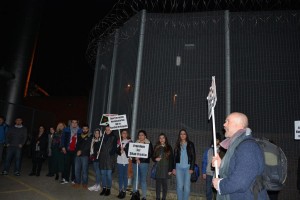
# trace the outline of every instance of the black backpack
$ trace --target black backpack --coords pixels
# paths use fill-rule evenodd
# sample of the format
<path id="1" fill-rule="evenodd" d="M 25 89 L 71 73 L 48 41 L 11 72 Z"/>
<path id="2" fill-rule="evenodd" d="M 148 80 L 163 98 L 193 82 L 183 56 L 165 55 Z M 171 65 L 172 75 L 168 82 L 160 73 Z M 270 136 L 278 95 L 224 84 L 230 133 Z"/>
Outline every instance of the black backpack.
<path id="1" fill-rule="evenodd" d="M 280 191 L 283 187 L 287 177 L 287 160 L 286 156 L 280 147 L 271 142 L 269 139 L 265 138 L 259 139 L 260 138 L 255 138 L 256 141 L 260 146 L 264 154 L 265 168 L 264 170 L 262 179 L 264 188 L 269 191 Z"/>
<path id="2" fill-rule="evenodd" d="M 264 159 L 265 165 L 263 173 L 263 175 L 261 176 L 256 177 L 256 179 L 252 187 L 252 191 L 254 194 L 255 199 L 257 199 L 257 195 L 261 190 L 265 189 L 268 191 L 280 191 L 283 187 L 286 180 L 287 174 L 287 160 L 286 156 L 280 147 L 271 142 L 269 139 L 265 138 L 250 138 L 252 139 L 247 139 L 241 142 L 242 143 L 249 140 L 252 140 L 259 144 L 260 147 L 264 155 Z"/>

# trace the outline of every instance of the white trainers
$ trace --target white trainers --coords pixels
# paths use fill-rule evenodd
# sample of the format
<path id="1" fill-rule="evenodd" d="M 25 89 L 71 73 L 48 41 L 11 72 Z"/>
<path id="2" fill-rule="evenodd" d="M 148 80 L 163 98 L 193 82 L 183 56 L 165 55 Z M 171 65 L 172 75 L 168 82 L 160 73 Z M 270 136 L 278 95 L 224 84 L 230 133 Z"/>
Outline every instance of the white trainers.
<path id="1" fill-rule="evenodd" d="M 100 189 L 100 185 L 95 184 L 95 185 L 92 186 L 87 189 L 90 191 L 99 191 Z"/>
<path id="2" fill-rule="evenodd" d="M 63 184 L 65 184 L 69 182 L 67 181 L 63 178 L 60 183 Z"/>
<path id="3" fill-rule="evenodd" d="M 94 191 L 97 191 L 95 192 L 100 191 L 100 185 L 97 185 Z"/>

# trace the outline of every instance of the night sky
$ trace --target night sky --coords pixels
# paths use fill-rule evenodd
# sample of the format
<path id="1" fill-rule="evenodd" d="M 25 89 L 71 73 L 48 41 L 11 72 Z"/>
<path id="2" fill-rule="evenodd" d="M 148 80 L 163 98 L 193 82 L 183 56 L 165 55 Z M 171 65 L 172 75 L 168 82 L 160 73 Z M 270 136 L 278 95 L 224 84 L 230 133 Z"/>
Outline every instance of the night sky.
<path id="1" fill-rule="evenodd" d="M 110 11 L 117 0 L 89 0 L 85 1 L 63 0 L 45 0 L 38 36 L 38 40 L 31 77 L 31 81 L 39 86 L 52 96 L 88 96 L 92 89 L 93 73 L 94 73 L 85 56 L 86 51 L 89 41 L 88 39 L 91 29 Z M 2 0 L 0 4 L 1 24 L 1 46 L 0 67 L 7 66 L 7 61 L 10 55 L 9 49 L 12 38 L 11 36 L 16 26 L 20 21 L 20 11 L 24 5 L 24 1 L 20 0 Z"/>

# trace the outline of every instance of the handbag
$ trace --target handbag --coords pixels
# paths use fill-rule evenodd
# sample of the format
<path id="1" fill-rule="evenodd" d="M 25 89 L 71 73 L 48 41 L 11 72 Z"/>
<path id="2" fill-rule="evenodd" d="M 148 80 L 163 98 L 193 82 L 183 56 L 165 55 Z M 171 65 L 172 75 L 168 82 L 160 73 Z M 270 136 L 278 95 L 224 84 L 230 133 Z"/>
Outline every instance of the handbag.
<path id="1" fill-rule="evenodd" d="M 196 164 L 194 164 L 194 169 L 192 174 L 191 175 L 190 181 L 194 183 L 195 181 L 196 183 L 200 174 L 199 170 L 199 166 Z"/>
<path id="2" fill-rule="evenodd" d="M 155 162 L 152 167 L 151 171 L 151 175 L 149 176 L 153 179 L 156 179 L 157 163 L 158 162 Z"/>

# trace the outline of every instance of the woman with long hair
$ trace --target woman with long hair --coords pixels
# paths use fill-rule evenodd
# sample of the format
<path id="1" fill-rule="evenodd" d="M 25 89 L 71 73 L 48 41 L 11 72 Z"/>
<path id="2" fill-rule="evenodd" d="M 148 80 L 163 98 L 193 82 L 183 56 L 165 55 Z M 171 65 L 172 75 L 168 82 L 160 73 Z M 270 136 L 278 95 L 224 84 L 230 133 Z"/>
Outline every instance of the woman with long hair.
<path id="1" fill-rule="evenodd" d="M 175 169 L 173 169 L 173 174 L 176 175 L 176 179 L 177 187 L 176 186 L 178 200 L 188 200 L 190 193 L 190 186 L 191 180 L 190 182 L 191 174 L 193 173 L 195 161 L 195 150 L 193 142 L 190 141 L 188 135 L 187 131 L 185 129 L 181 129 L 179 132 L 177 141 L 174 150 L 174 165 Z"/>
<path id="2" fill-rule="evenodd" d="M 88 188 L 88 190 L 93 191 L 99 191 L 100 189 L 100 179 L 101 177 L 99 165 L 99 156 L 97 159 L 99 149 L 100 147 L 101 140 L 100 139 L 102 135 L 101 129 L 97 128 L 94 130 L 94 132 L 91 144 L 90 153 L 90 161 L 92 162 L 96 177 L 96 181 L 94 185 Z"/>
<path id="3" fill-rule="evenodd" d="M 42 166 L 43 163 L 46 158 L 47 154 L 48 139 L 46 131 L 44 126 L 40 126 L 39 129 L 38 133 L 34 138 L 32 145 L 32 165 L 33 163 L 31 174 L 30 172 L 29 176 L 35 176 L 33 175 L 40 176 L 40 174 Z"/>
<path id="4" fill-rule="evenodd" d="M 53 160 L 53 171 L 56 176 L 55 175 L 55 180 L 59 180 L 59 177 L 60 175 L 62 179 L 62 175 L 64 168 L 64 155 L 62 151 L 61 140 L 62 135 L 63 131 L 66 126 L 66 124 L 62 122 L 59 122 L 57 125 L 55 132 L 52 138 L 51 149 Z"/>
<path id="5" fill-rule="evenodd" d="M 148 154 L 147 158 L 140 158 L 136 157 L 132 159 L 132 165 L 134 177 L 133 182 L 133 195 L 140 196 L 135 193 L 139 193 L 138 190 L 136 187 L 137 180 L 140 184 L 142 189 L 142 200 L 146 200 L 147 188 L 147 181 L 148 167 L 153 154 L 153 147 L 151 141 L 147 138 L 147 134 L 145 130 L 139 130 L 138 133 L 138 138 L 136 142 L 135 143 L 149 144 Z M 138 166 L 138 170 L 137 168 Z M 138 176 L 138 180 L 137 179 Z"/>
<path id="6" fill-rule="evenodd" d="M 118 169 L 119 187 L 119 193 L 117 197 L 120 199 L 126 198 L 125 197 L 128 184 L 128 169 L 129 159 L 127 155 L 128 155 L 129 143 L 132 142 L 129 136 L 128 130 L 126 129 L 125 129 L 121 131 L 121 140 L 122 141 L 118 140 L 117 145 L 117 155 L 118 153 L 117 160 Z"/>
<path id="7" fill-rule="evenodd" d="M 156 161 L 156 172 L 155 176 L 156 184 L 156 200 L 166 200 L 167 193 L 168 187 L 167 182 L 170 177 L 172 173 L 173 167 L 173 151 L 171 146 L 169 145 L 167 137 L 164 133 L 161 133 L 155 146 L 154 149 L 153 157 L 152 158 L 155 163 Z M 162 189 L 162 198 L 160 198 L 161 194 L 161 187 Z"/>

